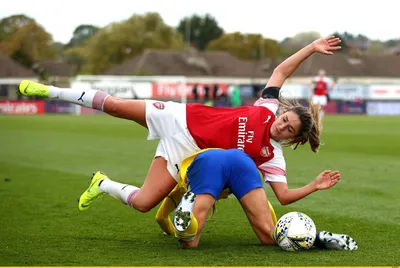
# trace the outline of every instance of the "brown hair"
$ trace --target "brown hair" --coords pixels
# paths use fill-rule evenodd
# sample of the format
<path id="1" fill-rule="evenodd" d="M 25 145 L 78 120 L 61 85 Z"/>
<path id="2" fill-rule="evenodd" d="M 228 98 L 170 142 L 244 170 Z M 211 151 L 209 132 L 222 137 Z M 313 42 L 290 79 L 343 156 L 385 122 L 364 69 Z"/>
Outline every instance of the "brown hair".
<path id="1" fill-rule="evenodd" d="M 296 100 L 292 103 L 282 97 L 280 99 L 280 114 L 282 114 L 291 111 L 297 114 L 301 122 L 301 127 L 298 135 L 290 140 L 283 141 L 283 146 L 292 146 L 293 149 L 297 149 L 298 145 L 303 145 L 309 141 L 311 149 L 314 152 L 318 152 L 320 145 L 320 137 L 323 128 L 322 121 L 320 117 L 320 112 L 321 108 L 320 105 L 313 105 L 310 98 L 308 101 L 308 108 L 303 106 Z"/>

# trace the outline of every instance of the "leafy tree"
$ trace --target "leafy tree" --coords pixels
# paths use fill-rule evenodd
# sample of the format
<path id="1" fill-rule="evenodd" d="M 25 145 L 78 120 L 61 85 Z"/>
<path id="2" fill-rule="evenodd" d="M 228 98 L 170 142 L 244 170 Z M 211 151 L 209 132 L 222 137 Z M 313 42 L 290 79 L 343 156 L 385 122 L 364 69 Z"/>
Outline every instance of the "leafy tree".
<path id="1" fill-rule="evenodd" d="M 309 44 L 315 40 L 321 38 L 321 34 L 319 32 L 313 31 L 309 31 L 311 32 L 302 32 L 298 33 L 292 38 L 292 42 L 296 45 L 303 47 Z"/>
<path id="2" fill-rule="evenodd" d="M 8 40 L 20 29 L 25 26 L 34 21 L 33 19 L 21 14 L 19 15 L 14 15 L 4 18 L 0 20 L 0 42 L 3 42 Z"/>
<path id="3" fill-rule="evenodd" d="M 387 40 L 385 43 L 386 46 L 388 47 L 392 47 L 396 46 L 400 43 L 400 39 L 389 39 L 391 40 Z"/>
<path id="4" fill-rule="evenodd" d="M 211 15 L 207 14 L 203 17 L 196 15 L 191 16 L 193 17 L 186 17 L 181 20 L 177 28 L 178 32 L 180 32 L 185 38 L 186 42 L 189 42 L 193 45 L 200 50 L 204 50 L 210 41 L 214 40 L 220 37 L 224 33 L 223 29 L 218 26 L 218 22 Z"/>
<path id="5" fill-rule="evenodd" d="M 366 36 L 361 34 L 357 34 L 359 35 L 355 38 L 358 40 L 363 41 L 369 41 L 369 38 Z"/>
<path id="6" fill-rule="evenodd" d="M 80 25 L 74 30 L 73 35 L 71 39 L 66 46 L 66 48 L 72 48 L 70 47 L 80 46 L 84 45 L 87 41 L 89 39 L 94 35 L 100 30 L 100 28 L 92 25 L 88 25 L 84 24 L 85 25 Z"/>
<path id="7" fill-rule="evenodd" d="M 77 73 L 81 72 L 83 67 L 86 63 L 87 61 L 86 52 L 86 48 L 81 46 L 77 46 L 64 50 L 63 55 L 66 62 L 75 66 L 76 66 L 76 71 Z"/>
<path id="8" fill-rule="evenodd" d="M 367 50 L 366 48 L 366 53 L 370 55 L 383 55 L 387 53 L 387 50 L 385 46 L 382 42 L 375 40 L 377 41 L 371 41 L 369 44 Z"/>
<path id="9" fill-rule="evenodd" d="M 357 38 L 352 34 L 350 33 L 345 31 L 341 36 L 344 40 L 349 41 L 355 40 Z"/>
<path id="10" fill-rule="evenodd" d="M 280 44 L 284 52 L 284 55 L 287 56 L 292 54 L 300 49 L 305 46 L 309 44 L 315 40 L 321 38 L 321 36 L 319 32 L 313 31 L 309 31 L 311 32 L 301 32 L 296 34 L 295 36 L 286 38 Z"/>
<path id="11" fill-rule="evenodd" d="M 55 57 L 59 59 L 62 59 L 63 57 L 64 47 L 65 47 L 63 43 L 59 42 L 53 42 L 51 45 L 51 46 L 54 51 L 56 55 Z"/>
<path id="12" fill-rule="evenodd" d="M 354 40 L 354 36 L 353 38 L 352 35 L 346 32 L 343 34 L 341 34 L 337 32 L 336 32 L 331 35 L 338 37 L 343 41 L 340 44 L 340 45 L 342 49 L 340 50 L 344 52 L 348 50 L 347 40 L 348 41 Z M 350 35 L 350 39 L 348 39 L 349 37 Z"/>
<path id="13" fill-rule="evenodd" d="M 175 29 L 165 24 L 158 13 L 148 13 L 144 15 L 134 15 L 128 19 L 119 23 L 113 23 L 100 30 L 91 38 L 88 41 L 86 49 L 87 55 L 87 63 L 84 67 L 84 71 L 89 73 L 96 74 L 102 73 L 113 65 L 122 63 L 125 60 L 133 57 L 141 53 L 146 49 L 150 48 L 159 49 L 183 49 L 184 45 L 182 37 Z"/>
<path id="14" fill-rule="evenodd" d="M 52 59 L 56 56 L 56 52 L 52 46 L 52 36 L 48 33 L 39 25 L 33 20 L 27 20 L 25 24 L 14 32 L 13 35 L 8 38 L 8 40 L 1 43 L 1 49 L 9 55 L 15 60 L 28 67 L 31 67 L 34 62 L 48 59 Z"/>
<path id="15" fill-rule="evenodd" d="M 259 34 L 244 34 L 237 32 L 234 33 L 226 34 L 215 40 L 211 41 L 207 47 L 207 50 L 211 50 L 226 51 L 232 55 L 243 60 L 258 60 L 266 58 L 278 58 L 281 54 L 281 50 L 276 40 L 269 39 L 265 39 Z"/>

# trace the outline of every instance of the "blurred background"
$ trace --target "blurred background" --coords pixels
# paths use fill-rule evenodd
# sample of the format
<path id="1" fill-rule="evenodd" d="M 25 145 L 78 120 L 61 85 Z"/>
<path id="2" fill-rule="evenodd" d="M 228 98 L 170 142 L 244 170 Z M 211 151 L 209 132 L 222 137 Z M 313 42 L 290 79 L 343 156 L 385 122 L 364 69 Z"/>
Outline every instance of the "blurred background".
<path id="1" fill-rule="evenodd" d="M 379 5 L 357 1 L 336 1 L 334 6 L 325 7 L 320 1 L 284 1 L 273 3 L 253 0 L 231 4 L 226 1 L 204 1 L 200 3 L 183 1 L 152 1 L 129 3 L 117 0 L 112 3 L 79 2 L 74 0 L 65 5 L 48 7 L 46 2 L 13 1 L 2 4 L 0 15 L 0 113 L 7 114 L 66 113 L 94 113 L 69 104 L 28 99 L 15 94 L 15 88 L 22 79 L 29 79 L 62 87 L 102 89 L 112 95 L 124 98 L 148 98 L 189 102 L 199 102 L 217 106 L 251 105 L 258 96 L 276 66 L 294 52 L 318 38 L 334 34 L 342 39 L 342 50 L 333 56 L 314 55 L 303 64 L 285 84 L 282 93 L 286 98 L 302 100 L 312 97 L 319 73 L 326 83 L 328 102 L 325 108 L 325 114 L 350 113 L 359 114 L 400 115 L 400 38 L 394 25 L 396 14 L 389 1 L 383 1 Z"/>

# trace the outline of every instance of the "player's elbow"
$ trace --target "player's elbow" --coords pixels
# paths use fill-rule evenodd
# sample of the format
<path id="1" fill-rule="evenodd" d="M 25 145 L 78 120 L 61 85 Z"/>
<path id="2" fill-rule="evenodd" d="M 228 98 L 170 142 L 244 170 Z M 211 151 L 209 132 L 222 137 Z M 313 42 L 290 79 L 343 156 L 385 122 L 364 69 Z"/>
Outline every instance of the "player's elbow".
<path id="1" fill-rule="evenodd" d="M 290 75 L 284 70 L 285 69 L 281 66 L 277 66 L 274 70 L 273 72 L 273 76 L 277 77 L 284 80 L 285 79 Z"/>
<path id="2" fill-rule="evenodd" d="M 292 203 L 286 196 L 282 195 L 283 196 L 279 196 L 277 197 L 280 203 L 280 204 L 284 206 Z"/>
<path id="3" fill-rule="evenodd" d="M 145 204 L 137 204 L 133 207 L 138 211 L 144 213 L 146 213 L 152 210 L 153 207 L 151 205 Z"/>

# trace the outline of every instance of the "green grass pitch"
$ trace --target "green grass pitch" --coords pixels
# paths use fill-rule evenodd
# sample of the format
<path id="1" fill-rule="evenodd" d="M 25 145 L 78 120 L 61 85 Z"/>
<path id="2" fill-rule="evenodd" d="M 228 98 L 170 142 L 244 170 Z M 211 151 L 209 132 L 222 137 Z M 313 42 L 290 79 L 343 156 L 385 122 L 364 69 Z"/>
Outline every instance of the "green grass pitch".
<path id="1" fill-rule="evenodd" d="M 307 145 L 295 151 L 285 148 L 289 187 L 299 187 L 310 182 L 324 169 L 339 169 L 343 177 L 338 185 L 329 190 L 317 192 L 291 205 L 283 207 L 278 203 L 271 190 L 266 187 L 266 192 L 278 215 L 291 211 L 301 211 L 312 217 L 318 229 L 347 233 L 357 240 L 360 248 L 355 252 L 313 250 L 297 253 L 284 252 L 278 247 L 260 245 L 236 199 L 232 198 L 218 202 L 216 214 L 206 223 L 199 248 L 192 250 L 180 250 L 172 237 L 164 236 L 154 220 L 156 209 L 144 214 L 135 211 L 108 196 L 96 201 L 88 211 L 78 212 L 77 198 L 87 187 L 92 171 L 102 170 L 113 179 L 138 186 L 142 184 L 158 141 L 146 141 L 147 131 L 132 122 L 105 116 L 47 116 L 0 116 L 0 265 L 73 266 L 127 265 L 132 266 L 302 266 L 342 266 L 377 265 L 394 266 L 400 264 L 400 247 L 396 241 L 400 232 L 399 178 L 400 155 L 400 125 L 398 117 L 327 116 L 324 123 L 323 146 L 318 154 L 313 154 Z"/>

